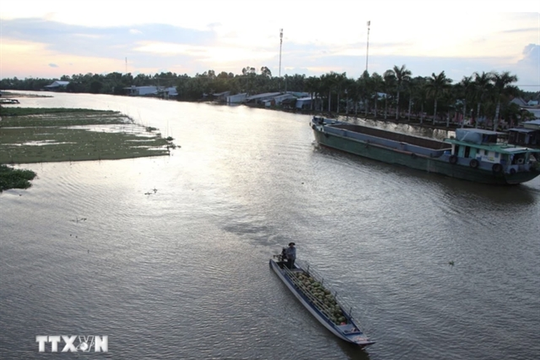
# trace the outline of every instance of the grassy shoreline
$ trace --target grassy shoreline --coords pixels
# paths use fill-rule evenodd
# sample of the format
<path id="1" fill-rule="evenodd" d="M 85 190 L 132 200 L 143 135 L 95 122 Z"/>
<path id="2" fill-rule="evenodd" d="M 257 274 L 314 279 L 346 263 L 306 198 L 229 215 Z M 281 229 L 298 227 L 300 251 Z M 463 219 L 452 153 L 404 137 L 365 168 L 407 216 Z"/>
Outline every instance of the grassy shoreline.
<path id="1" fill-rule="evenodd" d="M 172 142 L 172 138 L 162 138 L 157 129 L 136 124 L 127 116 L 115 111 L 107 111 L 84 109 L 46 108 L 8 108 L 2 107 L 0 125 L 0 164 L 4 164 L 0 173 L 0 192 L 9 188 L 28 188 L 31 180 L 35 177 L 23 170 L 17 170 L 6 165 L 49 162 L 104 160 L 170 155 L 170 150 L 176 147 Z"/>

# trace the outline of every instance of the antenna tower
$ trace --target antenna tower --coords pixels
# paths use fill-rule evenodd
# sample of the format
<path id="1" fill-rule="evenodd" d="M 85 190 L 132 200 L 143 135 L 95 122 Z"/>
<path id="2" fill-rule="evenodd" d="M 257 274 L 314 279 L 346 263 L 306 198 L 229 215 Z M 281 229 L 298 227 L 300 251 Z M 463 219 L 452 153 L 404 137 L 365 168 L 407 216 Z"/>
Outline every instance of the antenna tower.
<path id="1" fill-rule="evenodd" d="M 280 29 L 280 47 L 279 64 L 279 76 L 281 79 L 281 64 L 282 48 L 283 30 L 284 29 Z"/>
<path id="2" fill-rule="evenodd" d="M 369 48 L 369 41 L 370 25 L 370 21 L 368 21 L 367 24 L 367 41 L 366 58 L 366 73 L 368 70 L 368 66 Z"/>

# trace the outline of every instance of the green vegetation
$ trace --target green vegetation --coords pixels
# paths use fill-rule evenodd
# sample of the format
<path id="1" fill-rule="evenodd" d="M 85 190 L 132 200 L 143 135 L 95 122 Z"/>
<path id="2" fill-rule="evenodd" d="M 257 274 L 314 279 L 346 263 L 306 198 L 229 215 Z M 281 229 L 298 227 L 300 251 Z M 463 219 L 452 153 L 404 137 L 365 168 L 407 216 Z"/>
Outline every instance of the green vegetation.
<path id="1" fill-rule="evenodd" d="M 13 164 L 49 162 L 95 160 L 116 159 L 168 155 L 171 149 L 175 148 L 171 138 L 163 139 L 159 133 L 154 133 L 156 129 L 134 124 L 132 120 L 126 116 L 114 111 L 103 111 L 79 109 L 42 109 L 10 108 L 8 117 L 3 113 L 0 130 L 0 164 Z M 29 173 L 2 165 L 2 189 L 13 187 L 25 188 L 29 186 L 28 180 L 34 179 Z"/>
<path id="2" fill-rule="evenodd" d="M 313 305 L 317 306 L 317 309 L 323 313 L 337 325 L 346 323 L 346 319 L 341 308 L 338 303 L 334 295 L 327 289 L 323 285 L 323 284 L 308 274 L 304 273 L 291 273 L 291 279 L 296 286 L 306 295 Z"/>
<path id="3" fill-rule="evenodd" d="M 0 164 L 0 193 L 5 190 L 15 188 L 25 189 L 31 187 L 30 180 L 34 180 L 36 173 L 29 170 L 25 170 L 15 169 L 6 165 Z"/>
<path id="4" fill-rule="evenodd" d="M 83 109 L 57 108 L 35 108 L 13 107 L 0 107 L 0 116 L 23 116 L 28 115 L 51 114 L 56 114 L 69 113 L 71 114 L 82 113 L 86 114 L 94 112 L 95 113 L 111 113 L 114 111 L 106 111 Z"/>
<path id="5" fill-rule="evenodd" d="M 0 128 L 0 163 L 31 163 L 42 162 L 116 159 L 163 155 L 167 155 L 174 145 L 168 140 L 153 132 L 155 128 L 147 128 L 135 124 L 126 116 L 114 111 L 104 111 L 77 109 L 73 111 L 66 109 L 55 111 L 51 109 L 19 109 L 20 113 L 26 115 L 4 116 Z"/>
<path id="6" fill-rule="evenodd" d="M 297 74 L 274 78 L 268 67 L 263 66 L 259 69 L 247 65 L 239 74 L 209 70 L 192 77 L 169 72 L 152 75 L 139 74 L 135 76 L 116 72 L 105 75 L 88 73 L 62 76 L 59 80 L 70 82 L 62 91 L 76 93 L 97 93 L 126 95 L 126 87 L 141 86 L 176 87 L 179 101 L 213 100 L 209 95 L 229 91 L 231 95 L 242 93 L 254 94 L 283 91 L 306 92 L 318 99 L 309 110 L 315 112 L 325 112 L 335 114 L 353 114 L 366 117 L 407 121 L 443 121 L 464 117 L 475 123 L 482 119 L 482 126 L 497 127 L 501 121 L 514 125 L 531 117 L 531 113 L 520 110 L 519 106 L 509 103 L 516 96 L 526 100 L 540 100 L 539 93 L 525 92 L 512 85 L 518 78 L 507 72 L 475 72 L 457 82 L 447 77 L 444 71 L 430 76 L 413 76 L 412 72 L 404 65 L 393 67 L 382 74 L 365 72 L 357 79 L 348 78 L 346 73 L 329 72 L 318 77 Z M 40 90 L 57 79 L 12 79 L 0 79 L 0 89 L 27 90 Z"/>

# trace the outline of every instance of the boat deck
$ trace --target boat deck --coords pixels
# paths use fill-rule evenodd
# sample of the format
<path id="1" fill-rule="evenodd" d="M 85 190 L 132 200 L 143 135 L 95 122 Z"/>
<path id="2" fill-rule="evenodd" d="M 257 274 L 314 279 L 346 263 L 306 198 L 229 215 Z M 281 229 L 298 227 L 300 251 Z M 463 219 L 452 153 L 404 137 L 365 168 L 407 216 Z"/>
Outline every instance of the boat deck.
<path id="1" fill-rule="evenodd" d="M 335 124 L 330 127 L 351 131 L 351 132 L 377 137 L 401 143 L 405 143 L 425 148 L 436 150 L 441 150 L 450 148 L 449 144 L 440 141 L 394 132 L 386 130 L 363 126 L 362 125 L 346 124 Z"/>

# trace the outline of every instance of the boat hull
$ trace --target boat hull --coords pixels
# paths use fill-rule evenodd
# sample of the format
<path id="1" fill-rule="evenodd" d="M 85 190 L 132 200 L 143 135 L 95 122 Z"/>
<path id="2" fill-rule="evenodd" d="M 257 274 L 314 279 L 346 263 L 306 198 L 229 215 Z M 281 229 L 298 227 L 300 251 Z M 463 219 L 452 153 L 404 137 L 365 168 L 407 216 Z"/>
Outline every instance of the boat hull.
<path id="1" fill-rule="evenodd" d="M 309 299 L 300 292 L 295 286 L 277 262 L 271 259 L 270 258 L 269 264 L 271 268 L 278 276 L 287 287 L 311 314 L 328 330 L 341 339 L 347 342 L 352 343 L 361 347 L 369 346 L 370 345 L 375 343 L 368 339 L 363 333 L 359 332 L 352 334 L 346 334 L 338 329 L 338 326 L 336 326 L 310 303 Z M 351 322 L 353 327 L 357 329 L 359 328 L 349 319 Z"/>
<path id="2" fill-rule="evenodd" d="M 390 164 L 402 165 L 410 168 L 475 182 L 498 185 L 510 185 L 519 184 L 533 179 L 540 174 L 538 171 L 533 171 L 517 172 L 513 174 L 501 172 L 494 172 L 491 168 L 484 169 L 480 167 L 474 168 L 470 166 L 466 161 L 468 159 L 460 159 L 455 163 L 451 163 L 449 154 L 442 154 L 436 157 L 407 150 L 400 150 L 368 141 L 364 141 L 347 136 L 347 132 L 343 131 L 337 134 L 326 130 L 323 126 L 312 125 L 316 141 L 323 146 L 356 155 L 384 162 Z"/>

